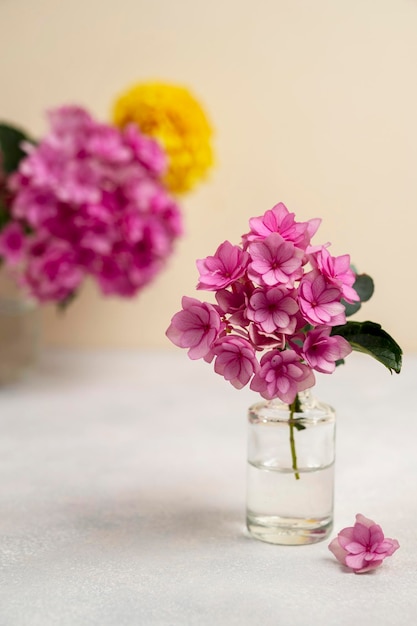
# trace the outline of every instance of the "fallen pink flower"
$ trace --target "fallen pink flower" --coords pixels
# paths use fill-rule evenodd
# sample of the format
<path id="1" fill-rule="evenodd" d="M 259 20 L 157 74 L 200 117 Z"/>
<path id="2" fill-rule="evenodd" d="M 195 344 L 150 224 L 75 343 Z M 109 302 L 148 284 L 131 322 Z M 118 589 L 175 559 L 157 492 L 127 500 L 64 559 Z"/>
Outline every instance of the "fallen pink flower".
<path id="1" fill-rule="evenodd" d="M 396 539 L 385 538 L 381 527 L 371 520 L 361 514 L 357 514 L 355 523 L 353 527 L 348 527 L 341 530 L 336 538 L 332 540 L 328 547 L 338 561 L 352 570 L 356 573 L 364 573 L 379 567 L 383 562 L 385 558 L 392 555 L 400 546 Z"/>

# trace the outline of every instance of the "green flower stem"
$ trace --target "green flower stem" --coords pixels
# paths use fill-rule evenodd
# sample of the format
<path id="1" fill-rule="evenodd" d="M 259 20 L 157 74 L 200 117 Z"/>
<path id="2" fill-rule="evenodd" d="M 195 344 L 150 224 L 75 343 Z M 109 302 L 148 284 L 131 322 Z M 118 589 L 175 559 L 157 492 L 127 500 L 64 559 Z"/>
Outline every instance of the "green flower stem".
<path id="1" fill-rule="evenodd" d="M 294 475 L 296 480 L 300 480 L 300 476 L 298 471 L 296 449 L 295 449 L 294 426 L 294 413 L 299 412 L 301 408 L 299 398 L 297 394 L 292 404 L 290 404 L 290 416 L 289 420 L 290 434 L 290 443 L 292 463 L 292 468 L 294 471 Z"/>

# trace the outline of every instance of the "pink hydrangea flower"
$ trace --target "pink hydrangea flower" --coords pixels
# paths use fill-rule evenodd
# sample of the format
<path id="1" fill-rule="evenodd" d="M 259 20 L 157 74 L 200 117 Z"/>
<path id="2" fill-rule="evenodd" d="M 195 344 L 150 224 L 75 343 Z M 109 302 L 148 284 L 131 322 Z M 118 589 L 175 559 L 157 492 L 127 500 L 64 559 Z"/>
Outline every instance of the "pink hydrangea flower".
<path id="1" fill-rule="evenodd" d="M 330 374 L 336 369 L 336 361 L 343 359 L 353 351 L 350 344 L 342 337 L 336 335 L 330 337 L 331 327 L 317 327 L 307 332 L 302 348 L 302 354 L 309 365 L 315 370 L 324 373 Z"/>
<path id="2" fill-rule="evenodd" d="M 196 299 L 184 296 L 182 299 L 182 305 L 183 309 L 174 315 L 166 332 L 167 337 L 177 346 L 183 348 L 188 348 L 188 354 L 189 358 L 195 360 L 207 356 L 224 327 L 219 314 L 213 305 L 203 302 L 201 302 Z"/>
<path id="3" fill-rule="evenodd" d="M 282 333 L 274 333 L 268 334 L 261 332 L 256 324 L 251 324 L 248 328 L 248 335 L 252 344 L 256 350 L 260 351 L 269 348 L 274 348 L 284 350 L 288 336 Z"/>
<path id="4" fill-rule="evenodd" d="M 250 219 L 250 232 L 243 236 L 242 244 L 236 247 L 228 241 L 222 242 L 214 255 L 197 261 L 200 277 L 197 288 L 214 291 L 217 305 L 214 309 L 222 322 L 215 327 L 218 336 L 213 345 L 205 341 L 204 328 L 212 330 L 211 326 L 199 318 L 193 340 L 198 347 L 202 337 L 203 349 L 191 350 L 192 355 L 199 354 L 208 362 L 215 360 L 215 370 L 239 388 L 248 383 L 266 399 L 280 398 L 287 403 L 293 403 L 297 393 L 315 385 L 314 370 L 323 373 L 333 373 L 337 363 L 351 352 L 351 346 L 342 336 L 332 335 L 332 327 L 346 323 L 346 312 L 343 299 L 357 300 L 352 287 L 355 276 L 349 266 L 349 256 L 333 257 L 326 251 L 329 245 L 311 246 L 311 240 L 321 221 L 296 222 L 295 217 L 281 202 L 263 216 Z M 177 328 L 174 333 L 171 325 L 169 333 L 177 345 L 190 346 Z"/>
<path id="5" fill-rule="evenodd" d="M 17 264 L 21 259 L 23 255 L 25 246 L 25 238 L 23 230 L 19 223 L 15 222 L 11 222 L 6 225 L 0 234 L 0 256 L 4 257 L 7 263 L 12 266 Z"/>
<path id="6" fill-rule="evenodd" d="M 359 296 L 353 287 L 356 277 L 350 266 L 350 255 L 347 254 L 335 257 L 331 256 L 327 248 L 323 246 L 317 251 L 316 255 L 312 255 L 312 262 L 328 280 L 340 288 L 344 299 L 349 302 L 355 302 L 359 301 Z"/>
<path id="7" fill-rule="evenodd" d="M 313 219 L 306 222 L 296 222 L 294 213 L 290 213 L 283 203 L 279 203 L 270 210 L 266 211 L 264 215 L 259 217 L 251 218 L 249 222 L 251 231 L 242 237 L 245 244 L 268 237 L 272 233 L 279 233 L 286 241 L 290 241 L 297 247 L 305 250 L 316 231 L 321 223 L 321 219 Z"/>
<path id="8" fill-rule="evenodd" d="M 79 107 L 63 107 L 49 112 L 50 131 L 36 146 L 26 145 L 27 156 L 21 161 L 18 171 L 9 179 L 13 200 L 11 204 L 12 217 L 25 228 L 25 252 L 21 260 L 21 281 L 38 300 L 55 300 L 73 295 L 69 290 L 72 282 L 76 289 L 81 285 L 78 277 L 93 276 L 103 293 L 130 297 L 136 294 L 162 270 L 173 251 L 175 242 L 182 232 L 182 221 L 179 208 L 160 180 L 166 166 L 166 157 L 158 143 L 151 138 L 143 136 L 135 126 L 129 126 L 122 131 L 94 120 L 87 111 Z M 59 271 L 55 271 L 56 286 L 52 288 L 50 267 L 52 259 L 61 259 Z M 45 248 L 48 260 L 37 254 L 39 237 Z M 67 251 L 62 258 L 62 249 Z"/>
<path id="9" fill-rule="evenodd" d="M 224 289 L 217 291 L 215 295 L 218 306 L 221 311 L 222 315 L 229 315 L 229 323 L 244 327 L 248 326 L 249 322 L 246 315 L 247 306 L 246 306 L 249 295 L 253 289 L 247 287 L 249 286 L 236 281 L 232 290 Z"/>
<path id="10" fill-rule="evenodd" d="M 386 538 L 380 526 L 373 521 L 358 513 L 353 527 L 348 527 L 339 532 L 338 536 L 332 540 L 328 547 L 338 561 L 352 570 L 356 573 L 364 573 L 372 570 L 382 565 L 385 558 L 392 555 L 400 546 L 396 539 Z"/>
<path id="11" fill-rule="evenodd" d="M 265 399 L 269 400 L 278 397 L 284 402 L 289 404 L 293 402 L 298 392 L 305 390 L 313 386 L 315 382 L 314 374 L 310 367 L 300 362 L 300 358 L 294 350 L 272 350 L 264 354 L 260 362 L 260 369 L 255 375 L 250 385 L 251 389 L 260 393 Z"/>
<path id="12" fill-rule="evenodd" d="M 161 177 L 167 169 L 167 155 L 161 149 L 160 144 L 149 137 L 138 133 L 136 124 L 128 124 L 124 129 L 124 138 L 127 145 L 133 152 L 135 156 L 146 169 L 157 177 Z"/>
<path id="13" fill-rule="evenodd" d="M 196 289 L 217 290 L 225 288 L 243 275 L 250 260 L 249 255 L 238 246 L 233 245 L 228 241 L 224 241 L 218 248 L 213 256 L 209 256 L 201 260 L 197 260 L 197 266 L 201 275 Z"/>
<path id="14" fill-rule="evenodd" d="M 302 251 L 295 247 L 293 243 L 285 241 L 282 236 L 277 233 L 272 233 L 262 241 L 256 241 L 250 244 L 248 250 L 252 260 L 249 265 L 248 274 L 251 279 L 267 286 L 285 286 L 292 287 L 295 280 L 302 276 L 302 270 L 301 268 L 303 255 Z"/>
<path id="15" fill-rule="evenodd" d="M 55 242 L 51 245 L 49 240 L 35 240 L 31 245 L 28 257 L 24 283 L 40 302 L 53 301 L 63 301 L 71 296 L 79 286 L 84 277 L 84 273 L 76 263 L 74 252 L 71 246 L 66 241 Z"/>
<path id="16" fill-rule="evenodd" d="M 305 319 L 314 326 L 319 325 L 326 325 L 333 326 L 346 323 L 345 308 L 341 301 L 341 290 L 333 284 L 327 281 L 325 277 L 316 269 L 303 276 L 299 286 L 299 294 L 298 301 L 300 309 Z"/>
<path id="17" fill-rule="evenodd" d="M 254 291 L 249 300 L 247 314 L 248 319 L 253 321 L 259 325 L 262 331 L 269 333 L 278 332 L 288 334 L 292 334 L 296 328 L 297 322 L 295 315 L 298 311 L 298 305 L 290 290 L 279 287 L 273 287 L 269 288 L 259 288 Z"/>
<path id="18" fill-rule="evenodd" d="M 217 341 L 212 350 L 216 357 L 214 365 L 215 372 L 224 376 L 235 388 L 240 389 L 246 385 L 257 370 L 259 366 L 258 362 L 255 356 L 255 352 L 253 347 L 249 341 L 243 337 L 226 335 Z"/>

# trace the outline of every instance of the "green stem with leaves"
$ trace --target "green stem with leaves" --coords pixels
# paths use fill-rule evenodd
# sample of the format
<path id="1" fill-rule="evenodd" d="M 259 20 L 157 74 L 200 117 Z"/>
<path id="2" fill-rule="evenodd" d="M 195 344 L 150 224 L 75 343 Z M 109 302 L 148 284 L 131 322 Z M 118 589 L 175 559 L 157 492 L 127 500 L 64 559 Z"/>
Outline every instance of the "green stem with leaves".
<path id="1" fill-rule="evenodd" d="M 300 480 L 300 476 L 298 471 L 297 458 L 295 446 L 294 430 L 295 426 L 294 414 L 301 411 L 301 407 L 299 398 L 298 393 L 293 402 L 289 405 L 290 409 L 289 425 L 290 429 L 290 444 L 292 463 L 292 468 L 294 471 L 294 475 L 296 480 Z"/>

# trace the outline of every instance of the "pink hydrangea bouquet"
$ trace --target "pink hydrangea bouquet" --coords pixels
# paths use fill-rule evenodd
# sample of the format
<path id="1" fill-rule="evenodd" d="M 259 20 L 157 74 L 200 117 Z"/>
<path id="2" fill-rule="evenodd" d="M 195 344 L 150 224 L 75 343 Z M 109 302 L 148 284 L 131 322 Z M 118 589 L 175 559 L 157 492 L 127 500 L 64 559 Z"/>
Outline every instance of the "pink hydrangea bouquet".
<path id="1" fill-rule="evenodd" d="M 330 374 L 353 349 L 369 354 L 397 373 L 401 370 L 401 348 L 377 323 L 346 321 L 346 317 L 359 310 L 361 303 L 369 299 L 373 291 L 373 280 L 365 274 L 359 275 L 350 265 L 350 255 L 333 256 L 329 251 L 330 244 L 312 245 L 312 239 L 321 224 L 319 218 L 299 223 L 283 204 L 279 203 L 263 215 L 249 220 L 250 228 L 238 246 L 224 240 L 213 255 L 197 261 L 199 276 L 197 289 L 214 292 L 216 303 L 210 303 L 186 296 L 182 298 L 182 310 L 174 315 L 166 334 L 175 345 L 188 349 L 188 357 L 214 363 L 214 370 L 238 389 L 247 385 L 267 400 L 278 398 L 296 410 L 298 393 L 315 385 L 315 372 Z"/>
<path id="2" fill-rule="evenodd" d="M 87 276 L 94 278 L 103 293 L 127 297 L 135 295 L 157 275 L 165 265 L 182 230 L 182 220 L 179 207 L 162 182 L 167 163 L 165 153 L 156 140 L 142 134 L 136 125 L 127 125 L 123 130 L 98 122 L 82 107 L 66 106 L 49 112 L 49 131 L 37 144 L 19 130 L 7 125 L 0 125 L 0 255 L 8 266 L 13 268 L 20 284 L 39 302 L 50 301 L 66 304 L 74 297 Z"/>

